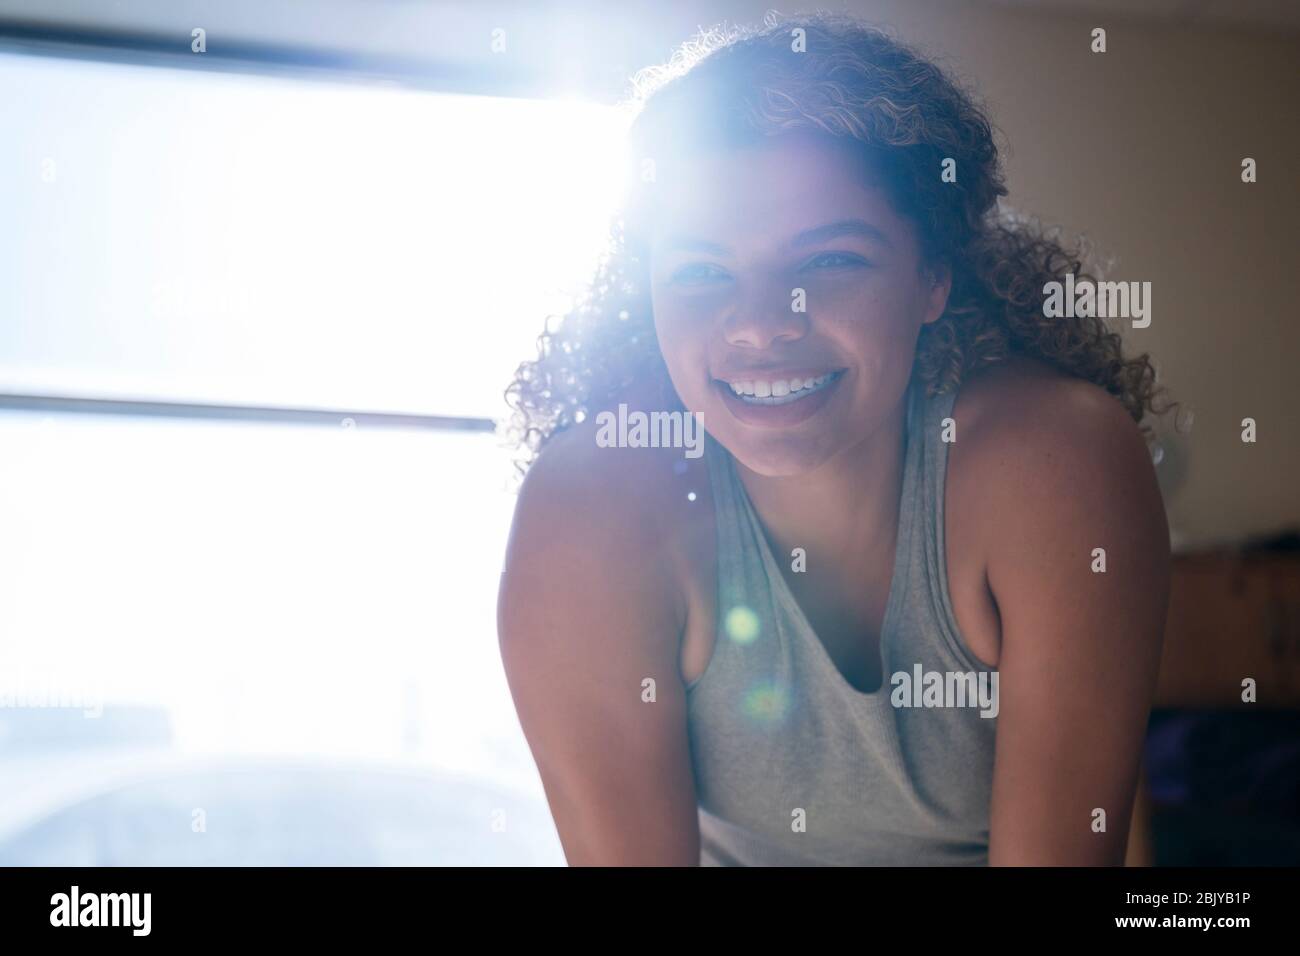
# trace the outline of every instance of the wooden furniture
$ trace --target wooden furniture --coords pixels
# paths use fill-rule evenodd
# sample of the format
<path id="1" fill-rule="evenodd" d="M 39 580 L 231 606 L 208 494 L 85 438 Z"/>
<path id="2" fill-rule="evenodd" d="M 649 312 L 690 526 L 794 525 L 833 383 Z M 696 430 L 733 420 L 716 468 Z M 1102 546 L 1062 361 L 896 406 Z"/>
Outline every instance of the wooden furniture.
<path id="1" fill-rule="evenodd" d="M 1174 556 L 1169 611 L 1155 703 L 1156 708 L 1207 710 L 1271 709 L 1300 709 L 1300 552 L 1240 552 L 1227 550 Z M 1140 779 L 1130 829 L 1125 866 L 1152 866 L 1150 798 L 1144 772 Z M 1246 679 L 1254 680 L 1254 703 L 1243 701 Z"/>
<path id="2" fill-rule="evenodd" d="M 1155 706 L 1159 708 L 1300 708 L 1300 553 L 1245 553 L 1222 552 L 1176 556 L 1173 561 L 1170 604 Z M 1243 679 L 1255 680 L 1255 703 L 1243 703 Z"/>

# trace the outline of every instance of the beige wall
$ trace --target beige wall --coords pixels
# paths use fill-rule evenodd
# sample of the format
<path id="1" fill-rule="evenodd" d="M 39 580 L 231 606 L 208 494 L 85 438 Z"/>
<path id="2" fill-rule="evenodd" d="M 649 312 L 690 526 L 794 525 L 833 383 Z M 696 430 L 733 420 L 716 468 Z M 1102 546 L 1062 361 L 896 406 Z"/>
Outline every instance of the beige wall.
<path id="1" fill-rule="evenodd" d="M 1300 524 L 1300 382 L 1291 367 L 1300 357 L 1300 322 L 1294 312 L 1300 289 L 1295 220 L 1300 208 L 1294 162 L 1300 158 L 1300 135 L 1296 128 L 1300 34 L 1224 29 L 982 4 L 857 1 L 847 9 L 887 26 L 941 60 L 982 94 L 1004 139 L 1010 205 L 1087 236 L 1116 259 L 1109 278 L 1152 282 L 1151 327 L 1124 333 L 1131 348 L 1154 355 L 1173 398 L 1186 402 L 1194 415 L 1187 435 L 1177 433 L 1170 413 L 1161 428 L 1164 458 L 1159 467 L 1176 548 L 1196 547 Z M 763 4 L 694 5 L 697 23 L 709 22 L 708 8 L 745 20 L 761 14 Z M 1258 183 L 1240 182 L 1240 161 L 1248 155 L 1258 162 Z M 1249 415 L 1259 423 L 1257 444 L 1242 443 L 1240 421 Z M 1106 27 L 1108 52 L 1090 53 L 1090 30 Z"/>

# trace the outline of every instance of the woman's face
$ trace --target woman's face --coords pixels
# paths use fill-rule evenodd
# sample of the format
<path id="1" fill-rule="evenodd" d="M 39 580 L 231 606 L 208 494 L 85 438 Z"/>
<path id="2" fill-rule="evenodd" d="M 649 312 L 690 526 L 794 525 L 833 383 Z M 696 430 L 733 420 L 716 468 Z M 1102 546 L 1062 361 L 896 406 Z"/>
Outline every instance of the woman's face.
<path id="1" fill-rule="evenodd" d="M 658 339 L 675 389 L 689 411 L 702 413 L 705 428 L 749 469 L 765 476 L 805 474 L 870 437 L 895 411 L 907 387 L 920 327 L 940 317 L 950 283 L 923 270 L 913 226 L 893 211 L 885 194 L 865 181 L 864 165 L 845 146 L 827 138 L 795 133 L 758 145 L 698 154 L 679 166 L 660 167 L 650 241 L 651 293 Z"/>

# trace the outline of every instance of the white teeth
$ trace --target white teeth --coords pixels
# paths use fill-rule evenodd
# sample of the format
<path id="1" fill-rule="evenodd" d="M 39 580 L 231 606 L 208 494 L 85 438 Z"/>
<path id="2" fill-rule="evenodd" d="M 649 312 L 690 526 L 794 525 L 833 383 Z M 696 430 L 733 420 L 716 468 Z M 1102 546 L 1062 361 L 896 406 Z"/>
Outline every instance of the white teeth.
<path id="1" fill-rule="evenodd" d="M 746 381 L 729 383 L 733 392 L 749 404 L 784 404 L 799 400 L 826 386 L 837 378 L 838 373 L 829 373 L 815 378 L 811 378 L 770 381 Z"/>

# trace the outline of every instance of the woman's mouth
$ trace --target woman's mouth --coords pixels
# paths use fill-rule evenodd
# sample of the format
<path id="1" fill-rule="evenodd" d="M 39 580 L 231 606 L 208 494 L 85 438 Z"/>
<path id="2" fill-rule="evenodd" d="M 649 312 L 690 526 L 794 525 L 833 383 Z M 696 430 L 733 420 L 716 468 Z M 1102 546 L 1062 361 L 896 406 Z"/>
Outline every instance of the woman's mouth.
<path id="1" fill-rule="evenodd" d="M 716 381 L 716 388 L 733 417 L 744 424 L 766 428 L 782 428 L 801 424 L 816 415 L 831 399 L 845 375 L 846 369 L 820 370 L 786 370 L 778 374 L 769 373 L 763 376 L 752 374 Z"/>
<path id="2" fill-rule="evenodd" d="M 802 400 L 831 385 L 841 375 L 843 371 L 833 371 L 815 377 L 766 380 L 756 379 L 728 382 L 732 391 L 741 401 L 751 405 L 780 405 L 789 404 Z"/>

